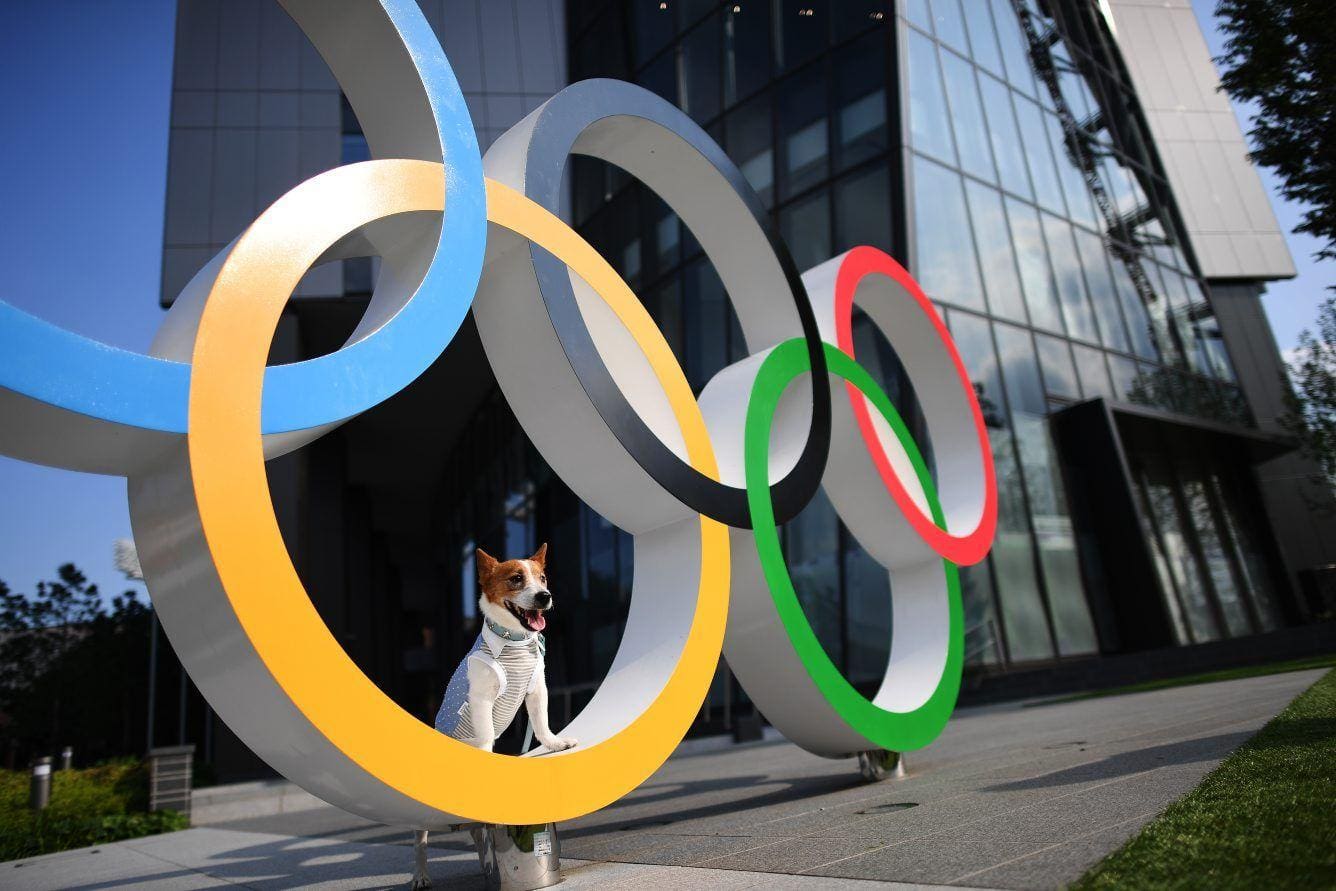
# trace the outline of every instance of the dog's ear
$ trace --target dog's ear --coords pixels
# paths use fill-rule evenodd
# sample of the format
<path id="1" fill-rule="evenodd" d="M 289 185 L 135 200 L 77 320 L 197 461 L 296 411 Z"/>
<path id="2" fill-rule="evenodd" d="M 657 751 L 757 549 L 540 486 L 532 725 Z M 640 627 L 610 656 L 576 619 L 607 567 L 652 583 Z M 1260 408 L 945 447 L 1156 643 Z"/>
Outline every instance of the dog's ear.
<path id="1" fill-rule="evenodd" d="M 545 568 L 547 552 L 547 543 L 543 543 L 529 560 Z"/>
<path id="2" fill-rule="evenodd" d="M 476 562 L 476 576 L 479 584 L 484 584 L 498 566 L 498 561 L 482 549 L 478 547 L 475 552 Z"/>

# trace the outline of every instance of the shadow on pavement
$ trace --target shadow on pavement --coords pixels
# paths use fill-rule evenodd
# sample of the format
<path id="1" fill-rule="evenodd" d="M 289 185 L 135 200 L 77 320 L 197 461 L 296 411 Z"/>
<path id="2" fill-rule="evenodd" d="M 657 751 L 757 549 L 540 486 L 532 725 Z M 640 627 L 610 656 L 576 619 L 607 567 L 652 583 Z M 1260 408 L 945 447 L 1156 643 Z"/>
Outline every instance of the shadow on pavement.
<path id="1" fill-rule="evenodd" d="M 1251 732 L 1237 732 L 1200 738 L 1144 748 L 1109 756 L 1101 760 L 1078 765 L 1032 778 L 1008 782 L 986 787 L 981 791 L 1013 791 L 1057 786 L 1109 779 L 1145 772 L 1159 767 L 1221 759 L 1251 737 Z"/>

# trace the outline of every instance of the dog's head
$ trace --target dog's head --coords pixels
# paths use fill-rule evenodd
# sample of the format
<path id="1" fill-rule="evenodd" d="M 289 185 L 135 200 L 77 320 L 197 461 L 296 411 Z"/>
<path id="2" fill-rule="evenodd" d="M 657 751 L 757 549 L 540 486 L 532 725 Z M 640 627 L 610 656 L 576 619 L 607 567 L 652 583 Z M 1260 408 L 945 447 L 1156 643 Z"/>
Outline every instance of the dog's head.
<path id="1" fill-rule="evenodd" d="M 547 545 L 543 544 L 529 559 L 517 559 L 498 561 L 481 549 L 476 550 L 476 575 L 481 588 L 480 607 L 483 614 L 502 626 L 517 630 L 536 632 L 543 630 L 546 624 L 545 612 L 554 606 L 553 597 L 548 589 L 545 571 Z"/>

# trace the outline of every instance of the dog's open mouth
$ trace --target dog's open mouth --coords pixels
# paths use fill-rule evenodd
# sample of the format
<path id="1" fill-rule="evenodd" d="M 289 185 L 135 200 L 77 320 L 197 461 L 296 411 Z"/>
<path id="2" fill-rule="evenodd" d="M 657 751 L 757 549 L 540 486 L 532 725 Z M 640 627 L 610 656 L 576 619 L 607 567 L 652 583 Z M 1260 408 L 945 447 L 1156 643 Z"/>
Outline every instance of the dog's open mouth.
<path id="1" fill-rule="evenodd" d="M 535 632 L 541 631 L 545 628 L 546 622 L 543 609 L 524 609 L 507 600 L 505 604 L 508 609 L 526 629 Z"/>

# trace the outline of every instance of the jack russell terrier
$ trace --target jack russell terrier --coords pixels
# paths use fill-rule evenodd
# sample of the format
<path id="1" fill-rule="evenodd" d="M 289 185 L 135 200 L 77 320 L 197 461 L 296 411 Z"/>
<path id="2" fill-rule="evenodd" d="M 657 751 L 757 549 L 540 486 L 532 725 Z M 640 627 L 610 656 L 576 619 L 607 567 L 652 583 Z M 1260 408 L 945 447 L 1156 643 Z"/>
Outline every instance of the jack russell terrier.
<path id="1" fill-rule="evenodd" d="M 545 612 L 554 606 L 545 573 L 547 547 L 545 543 L 529 558 L 500 562 L 481 549 L 476 550 L 476 576 L 482 592 L 478 602 L 484 625 L 475 643 L 452 676 L 435 721 L 436 730 L 474 746 L 491 751 L 497 737 L 512 723 L 522 699 L 536 740 L 551 752 L 573 748 L 578 740 L 552 735 L 547 716 L 548 695 L 544 669 L 545 640 L 540 632 L 546 627 Z M 428 888 L 431 884 L 426 867 L 427 830 L 415 832 L 415 868 L 411 888 Z"/>

